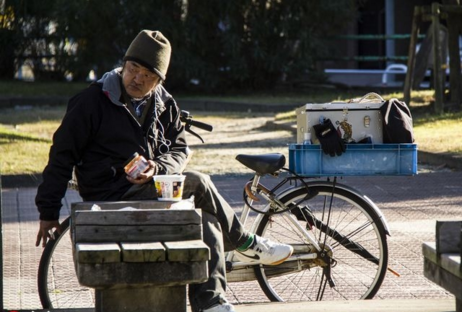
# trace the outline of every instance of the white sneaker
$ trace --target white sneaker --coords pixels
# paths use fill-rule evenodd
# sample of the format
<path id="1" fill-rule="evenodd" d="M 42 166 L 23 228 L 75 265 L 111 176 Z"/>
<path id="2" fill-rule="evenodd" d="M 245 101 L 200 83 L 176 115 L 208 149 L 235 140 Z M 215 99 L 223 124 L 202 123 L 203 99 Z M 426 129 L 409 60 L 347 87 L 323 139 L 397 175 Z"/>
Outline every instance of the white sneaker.
<path id="1" fill-rule="evenodd" d="M 241 251 L 236 250 L 235 254 L 237 258 L 241 261 L 246 262 L 258 262 L 267 265 L 277 265 L 283 262 L 292 255 L 293 251 L 293 247 L 291 245 L 283 244 L 271 241 L 265 238 L 255 235 L 253 243 L 249 246 L 247 250 Z"/>
<path id="2" fill-rule="evenodd" d="M 205 312 L 235 312 L 234 307 L 233 305 L 227 302 L 222 302 L 224 303 L 220 303 L 208 309 L 202 311 Z"/>

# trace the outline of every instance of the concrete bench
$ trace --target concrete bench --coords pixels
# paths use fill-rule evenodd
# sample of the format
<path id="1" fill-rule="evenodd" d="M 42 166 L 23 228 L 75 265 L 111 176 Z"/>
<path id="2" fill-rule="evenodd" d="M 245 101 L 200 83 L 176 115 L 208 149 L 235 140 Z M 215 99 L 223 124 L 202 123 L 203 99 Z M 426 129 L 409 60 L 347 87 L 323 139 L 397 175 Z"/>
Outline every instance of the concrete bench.
<path id="1" fill-rule="evenodd" d="M 205 282 L 208 278 L 207 262 L 211 252 L 202 239 L 202 230 L 201 211 L 197 209 L 169 209 L 169 202 L 145 201 L 137 202 L 106 202 L 96 203 L 102 210 L 92 210 L 93 203 L 76 203 L 72 205 L 71 220 L 71 237 L 73 242 L 74 262 L 79 283 L 95 289 L 95 312 L 160 311 L 186 312 L 186 284 Z"/>
<path id="2" fill-rule="evenodd" d="M 436 242 L 423 242 L 424 270 L 424 276 L 454 295 L 456 300 L 456 312 L 462 312 L 462 266 L 461 262 L 462 252 L 462 221 L 437 221 L 436 226 Z"/>

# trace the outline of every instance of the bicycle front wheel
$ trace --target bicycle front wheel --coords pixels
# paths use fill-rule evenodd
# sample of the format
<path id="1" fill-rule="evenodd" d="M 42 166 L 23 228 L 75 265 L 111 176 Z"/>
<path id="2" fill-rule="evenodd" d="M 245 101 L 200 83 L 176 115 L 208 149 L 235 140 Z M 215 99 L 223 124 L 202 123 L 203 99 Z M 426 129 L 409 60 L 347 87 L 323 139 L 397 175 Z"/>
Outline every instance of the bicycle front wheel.
<path id="1" fill-rule="evenodd" d="M 75 270 L 72 253 L 72 245 L 69 230 L 69 225 L 70 217 L 61 222 L 62 234 L 58 235 L 55 231 L 55 240 L 50 240 L 44 249 L 40 260 L 38 274 L 38 289 L 40 300 L 44 309 L 62 309 L 91 308 L 95 308 L 95 301 L 93 289 L 81 286 L 78 281 Z"/>
<path id="2" fill-rule="evenodd" d="M 282 194 L 280 199 L 285 205 L 296 204 L 296 208 L 290 212 L 263 217 L 257 228 L 257 234 L 271 240 L 296 246 L 301 250 L 315 250 L 307 242 L 306 237 L 295 224 L 296 222 L 313 234 L 319 244 L 324 247 L 332 259 L 330 270 L 335 286 L 331 287 L 326 281 L 325 270 L 317 260 L 296 260 L 288 271 L 287 264 L 278 266 L 260 266 L 255 269 L 256 276 L 262 289 L 270 300 L 277 301 L 347 300 L 370 299 L 376 294 L 382 283 L 386 273 L 388 262 L 388 253 L 385 228 L 377 213 L 368 201 L 345 186 L 333 188 L 332 183 L 322 182 L 309 182 L 307 190 L 304 186 Z"/>

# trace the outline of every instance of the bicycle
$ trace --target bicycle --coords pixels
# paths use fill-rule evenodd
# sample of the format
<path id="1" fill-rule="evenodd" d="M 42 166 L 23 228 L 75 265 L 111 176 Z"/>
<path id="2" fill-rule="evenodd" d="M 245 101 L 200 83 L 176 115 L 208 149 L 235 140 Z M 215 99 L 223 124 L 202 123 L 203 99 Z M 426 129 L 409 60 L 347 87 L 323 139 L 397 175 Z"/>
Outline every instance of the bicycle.
<path id="1" fill-rule="evenodd" d="M 337 183 L 337 178 L 323 180 L 315 180 L 297 175 L 284 167 L 286 158 L 280 154 L 267 154 L 263 155 L 237 155 L 237 160 L 255 172 L 254 177 L 245 185 L 243 194 L 245 203 L 240 219 L 245 226 L 253 215 L 257 214 L 250 228 L 252 232 L 275 241 L 291 244 L 294 248 L 294 254 L 280 265 L 274 266 L 261 265 L 257 262 L 240 262 L 235 259 L 233 251 L 226 254 L 227 275 L 228 283 L 257 280 L 261 288 L 270 301 L 346 300 L 371 299 L 377 293 L 385 277 L 387 269 L 396 274 L 392 269 L 388 268 L 388 255 L 387 236 L 389 232 L 385 218 L 377 206 L 368 198 L 350 187 Z M 76 308 L 78 303 L 86 302 L 79 308 L 94 307 L 94 295 L 91 289 L 80 286 L 75 275 L 72 257 L 70 235 L 65 235 L 69 227 L 69 217 L 61 225 L 63 232 L 60 236 L 55 232 L 55 240 L 50 240 L 44 250 L 39 264 L 38 285 L 40 298 L 43 308 Z M 188 131 L 194 126 L 211 131 L 211 126 L 195 121 L 186 111 L 182 118 Z M 281 173 L 287 173 L 272 189 L 263 185 L 262 179 L 271 176 L 280 178 Z"/>

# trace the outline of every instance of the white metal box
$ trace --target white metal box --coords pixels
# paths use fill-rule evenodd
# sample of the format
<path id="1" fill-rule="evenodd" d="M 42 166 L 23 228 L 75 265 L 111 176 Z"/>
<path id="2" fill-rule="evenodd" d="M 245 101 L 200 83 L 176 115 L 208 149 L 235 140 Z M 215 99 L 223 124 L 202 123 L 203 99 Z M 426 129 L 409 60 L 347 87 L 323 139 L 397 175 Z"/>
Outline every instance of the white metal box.
<path id="1" fill-rule="evenodd" d="M 368 137 L 372 138 L 370 143 L 377 144 L 383 143 L 383 132 L 382 117 L 380 112 L 380 108 L 385 101 L 380 97 L 371 101 L 349 102 L 337 102 L 317 104 L 312 103 L 306 104 L 296 109 L 297 123 L 297 143 L 303 143 L 306 131 L 311 134 L 311 140 L 313 144 L 319 144 L 314 131 L 313 126 L 320 123 L 324 119 L 330 119 L 332 123 L 346 143 L 358 142 Z"/>

